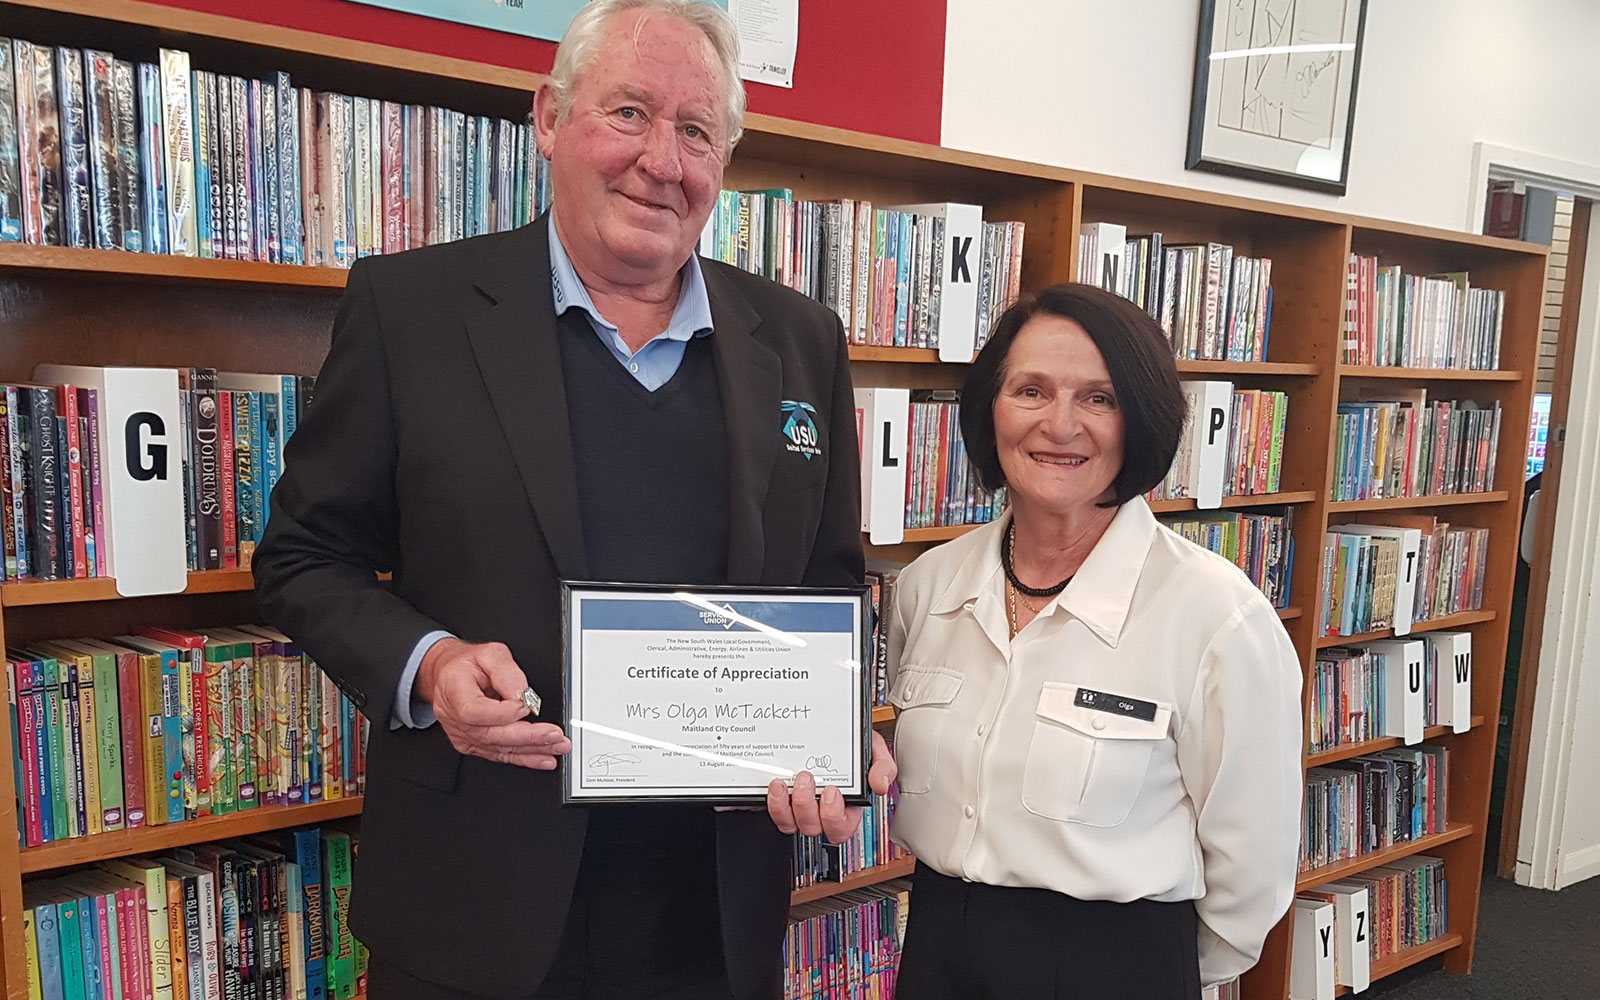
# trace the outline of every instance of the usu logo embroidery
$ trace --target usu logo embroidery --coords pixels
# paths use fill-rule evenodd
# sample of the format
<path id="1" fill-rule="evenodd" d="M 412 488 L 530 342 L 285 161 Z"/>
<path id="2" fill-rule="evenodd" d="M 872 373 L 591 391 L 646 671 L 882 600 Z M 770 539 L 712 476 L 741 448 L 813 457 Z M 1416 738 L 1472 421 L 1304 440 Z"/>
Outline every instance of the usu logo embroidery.
<path id="1" fill-rule="evenodd" d="M 808 402 L 784 400 L 781 403 L 781 411 L 786 418 L 781 431 L 788 440 L 786 447 L 788 451 L 802 454 L 808 461 L 812 457 L 821 455 L 820 436 L 812 415 L 816 409 Z"/>

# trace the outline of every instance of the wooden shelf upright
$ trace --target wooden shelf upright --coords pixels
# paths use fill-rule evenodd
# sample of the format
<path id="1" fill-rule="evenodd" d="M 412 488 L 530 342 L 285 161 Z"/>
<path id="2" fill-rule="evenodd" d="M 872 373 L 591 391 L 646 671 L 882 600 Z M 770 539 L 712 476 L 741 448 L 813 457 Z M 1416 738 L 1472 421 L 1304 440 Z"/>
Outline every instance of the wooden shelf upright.
<path id="1" fill-rule="evenodd" d="M 1088 222 L 1124 223 L 1130 233 L 1161 232 L 1167 244 L 1222 242 L 1244 255 L 1272 258 L 1273 313 L 1267 359 L 1259 364 L 1183 361 L 1183 377 L 1220 378 L 1290 393 L 1280 495 L 1235 499 L 1229 507 L 1265 503 L 1291 510 L 1296 555 L 1284 623 L 1308 678 L 1322 640 L 1319 609 L 1323 533 L 1340 522 L 1382 520 L 1392 504 L 1330 503 L 1337 406 L 1357 385 L 1426 386 L 1436 396 L 1493 397 L 1504 409 L 1492 493 L 1439 500 L 1442 520 L 1491 530 L 1482 612 L 1426 624 L 1465 628 L 1474 635 L 1473 728 L 1451 737 L 1450 829 L 1424 845 L 1446 861 L 1450 937 L 1374 965 L 1375 976 L 1437 954 L 1457 973 L 1471 969 L 1499 699 L 1520 518 L 1525 435 L 1531 405 L 1546 251 L 1542 247 L 945 149 L 752 114 L 724 184 L 731 189 L 788 188 L 804 199 L 865 198 L 882 205 L 947 201 L 981 204 L 986 219 L 1026 222 L 1022 285 L 1033 290 L 1076 277 L 1079 227 Z M 29 381 L 36 364 L 208 366 L 237 371 L 316 372 L 325 353 L 344 271 L 13 245 L 0 245 L 0 381 Z M 131 0 L 0 0 L 8 35 L 150 60 L 159 46 L 186 48 L 195 67 L 251 75 L 282 67 L 314 87 L 516 119 L 527 112 L 535 74 Z M 1365 368 L 1341 364 L 1346 262 L 1352 251 L 1421 274 L 1466 270 L 1473 284 L 1506 293 L 1500 372 L 1491 373 Z M 115 634 L 142 620 L 183 627 L 254 616 L 248 574 L 194 574 L 183 596 L 122 600 L 108 581 L 0 584 L 0 643 L 20 644 L 60 636 Z M 0 846 L 0 981 L 10 999 L 27 996 L 20 890 L 24 873 L 161 845 L 160 837 L 187 835 L 175 828 L 152 839 L 107 835 L 30 851 Z M 936 352 L 856 346 L 850 350 L 857 384 L 947 388 L 959 386 L 967 366 L 939 364 Z M 1280 1000 L 1287 996 L 1291 945 L 1285 921 L 1269 936 L 1261 962 L 1243 982 L 1248 1000 Z M 358 814 L 359 801 L 251 814 L 252 831 Z M 907 560 L 963 529 L 926 529 L 869 555 Z M 222 821 L 192 832 L 218 838 L 245 832 Z M 0 827 L 15 824 L 15 802 L 0 798 Z M 1339 866 L 1345 876 L 1382 861 L 1379 855 Z M 0 754 L 0 784 L 11 781 L 10 755 Z M 1402 504 L 1409 515 L 1433 508 L 1426 499 Z M 905 861 L 861 879 L 902 873 Z"/>

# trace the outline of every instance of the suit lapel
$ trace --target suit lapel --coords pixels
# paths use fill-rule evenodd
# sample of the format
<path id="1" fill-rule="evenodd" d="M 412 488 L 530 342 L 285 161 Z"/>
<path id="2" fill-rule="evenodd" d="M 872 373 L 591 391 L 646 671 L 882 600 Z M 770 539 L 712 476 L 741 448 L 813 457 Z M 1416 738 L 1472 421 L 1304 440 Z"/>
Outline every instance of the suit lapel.
<path id="1" fill-rule="evenodd" d="M 565 397 L 550 274 L 548 216 L 520 232 L 513 249 L 473 281 L 484 298 L 467 320 L 468 337 L 478 368 L 559 575 L 578 580 L 588 576 L 576 484 L 569 418 Z"/>
<path id="2" fill-rule="evenodd" d="M 765 559 L 763 511 L 779 443 L 782 367 L 779 357 L 752 336 L 761 321 L 746 299 L 713 265 L 703 268 L 714 323 L 713 354 L 727 432 L 730 489 L 728 578 L 731 583 L 754 584 L 760 581 Z"/>

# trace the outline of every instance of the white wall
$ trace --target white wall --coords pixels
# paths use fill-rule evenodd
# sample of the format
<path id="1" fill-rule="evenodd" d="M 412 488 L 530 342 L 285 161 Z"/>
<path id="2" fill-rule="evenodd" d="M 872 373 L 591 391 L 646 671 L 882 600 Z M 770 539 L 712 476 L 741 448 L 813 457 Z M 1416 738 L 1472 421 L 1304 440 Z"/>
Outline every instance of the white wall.
<path id="1" fill-rule="evenodd" d="M 1480 141 L 1585 164 L 1600 162 L 1600 2 L 1590 0 L 1369 0 L 1354 127 L 1348 193 L 1343 198 L 1183 169 L 1200 2 L 1187 0 L 948 0 L 943 145 L 1110 174 L 1455 229 L 1464 229 L 1471 196 L 1470 163 L 1473 143 Z"/>

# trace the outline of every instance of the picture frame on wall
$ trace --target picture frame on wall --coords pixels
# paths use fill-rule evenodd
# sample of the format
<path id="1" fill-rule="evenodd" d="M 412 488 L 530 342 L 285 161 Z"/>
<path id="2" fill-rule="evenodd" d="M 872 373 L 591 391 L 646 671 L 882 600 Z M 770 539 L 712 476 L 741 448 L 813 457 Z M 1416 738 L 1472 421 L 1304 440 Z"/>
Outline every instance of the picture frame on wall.
<path id="1" fill-rule="evenodd" d="M 1203 0 L 1198 35 L 1186 167 L 1342 195 L 1346 192 L 1367 1 L 1360 0 Z"/>

